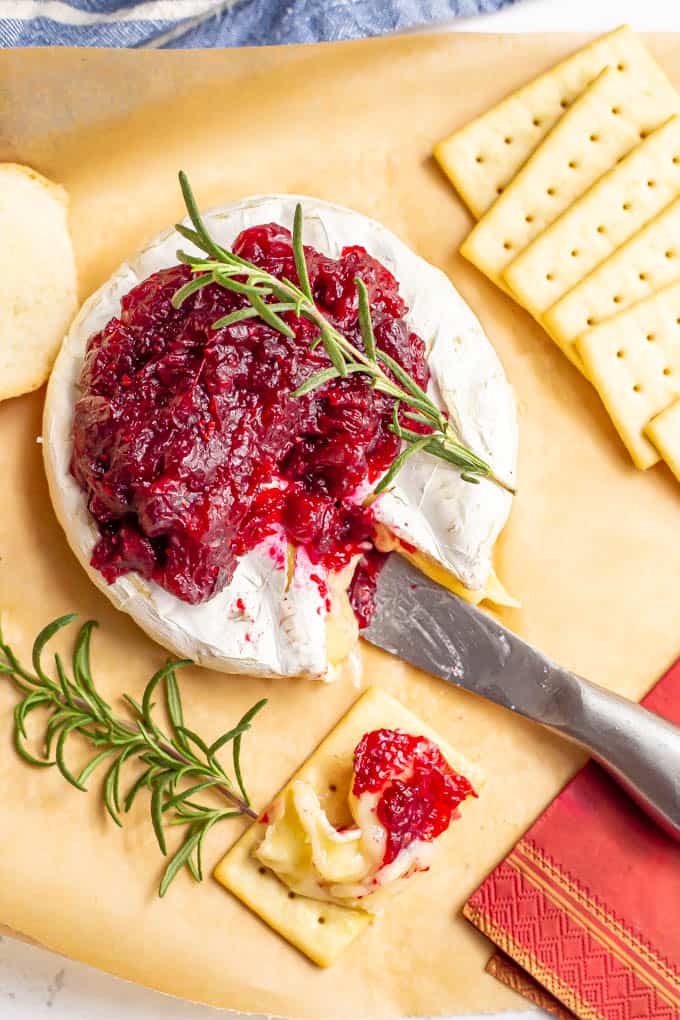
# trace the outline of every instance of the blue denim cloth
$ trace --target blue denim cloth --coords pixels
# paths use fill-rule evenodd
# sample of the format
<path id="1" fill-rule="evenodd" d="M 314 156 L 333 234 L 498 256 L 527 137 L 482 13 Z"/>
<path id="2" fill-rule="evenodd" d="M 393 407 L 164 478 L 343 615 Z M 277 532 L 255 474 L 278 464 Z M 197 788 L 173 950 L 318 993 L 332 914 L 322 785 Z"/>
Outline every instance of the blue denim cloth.
<path id="1" fill-rule="evenodd" d="M 514 0 L 11 0 L 5 1 L 0 19 L 0 45 L 6 47 L 55 45 L 129 47 L 218 47 L 345 40 L 383 34 L 449 19 L 454 16 L 487 13 L 507 5 Z"/>

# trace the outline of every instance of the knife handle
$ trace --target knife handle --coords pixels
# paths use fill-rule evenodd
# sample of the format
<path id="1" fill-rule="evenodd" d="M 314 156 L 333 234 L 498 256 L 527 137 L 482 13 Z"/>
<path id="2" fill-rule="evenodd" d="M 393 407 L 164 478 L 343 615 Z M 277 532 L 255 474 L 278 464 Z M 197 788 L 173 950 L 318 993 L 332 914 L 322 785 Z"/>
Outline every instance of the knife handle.
<path id="1" fill-rule="evenodd" d="M 548 724 L 550 728 L 582 745 L 617 781 L 638 804 L 668 835 L 680 841 L 680 729 L 642 706 L 565 671 L 565 683 L 559 695 L 560 709 L 557 714 L 559 722 L 553 717 Z"/>

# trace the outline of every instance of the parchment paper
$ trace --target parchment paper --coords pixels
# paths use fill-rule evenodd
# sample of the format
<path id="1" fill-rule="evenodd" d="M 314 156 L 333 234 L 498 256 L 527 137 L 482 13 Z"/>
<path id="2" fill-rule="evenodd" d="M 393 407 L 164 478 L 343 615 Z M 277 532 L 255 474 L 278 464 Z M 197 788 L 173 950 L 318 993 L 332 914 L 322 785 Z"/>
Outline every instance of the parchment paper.
<path id="1" fill-rule="evenodd" d="M 469 225 L 467 214 L 429 157 L 433 142 L 584 41 L 573 37 L 435 36 L 307 48 L 190 53 L 45 50 L 0 52 L 0 158 L 24 161 L 64 184 L 72 195 L 72 225 L 84 296 L 105 279 L 123 257 L 182 213 L 175 172 L 185 167 L 204 206 L 263 191 L 297 191 L 340 202 L 381 220 L 421 254 L 446 270 L 487 327 L 517 391 L 521 418 L 520 490 L 499 554 L 500 575 L 524 605 L 504 619 L 553 658 L 624 694 L 640 697 L 680 651 L 680 491 L 663 467 L 644 474 L 633 469 L 593 391 L 531 320 L 458 257 L 455 250 Z M 380 683 L 485 767 L 489 785 L 461 822 L 454 853 L 419 878 L 333 968 L 322 973 L 296 953 L 209 878 L 200 889 L 183 876 L 162 902 L 155 898 L 161 862 L 142 802 L 121 832 L 105 819 L 98 796 L 73 791 L 56 772 L 33 771 L 14 757 L 9 738 L 14 695 L 0 683 L 0 920 L 53 949 L 144 984 L 218 1006 L 308 1018 L 414 1016 L 500 1009 L 520 1000 L 482 971 L 490 946 L 458 914 L 462 903 L 581 763 L 581 754 L 529 724 L 364 647 L 362 683 Z M 75 609 L 102 622 L 93 653 L 96 676 L 107 696 L 138 692 L 165 655 L 86 581 L 54 520 L 43 475 L 38 437 L 43 393 L 0 404 L 0 598 L 7 636 L 26 654 L 36 630 L 55 615 Z M 244 770 L 255 804 L 263 805 L 358 695 L 349 675 L 335 683 L 248 681 L 192 669 L 182 677 L 188 724 L 209 738 L 264 694 L 272 700 L 244 745 Z M 669 73 L 680 83 L 680 36 L 650 40 Z M 212 832 L 206 860 L 212 866 L 242 828 L 238 823 Z"/>

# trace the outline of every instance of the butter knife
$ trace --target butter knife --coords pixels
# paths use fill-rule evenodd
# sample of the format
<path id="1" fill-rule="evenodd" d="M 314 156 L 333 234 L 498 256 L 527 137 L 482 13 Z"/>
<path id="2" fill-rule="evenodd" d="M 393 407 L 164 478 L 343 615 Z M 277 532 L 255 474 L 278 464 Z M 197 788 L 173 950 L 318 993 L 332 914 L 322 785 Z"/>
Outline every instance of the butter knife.
<path id="1" fill-rule="evenodd" d="M 430 580 L 400 556 L 391 554 L 379 575 L 375 615 L 360 635 L 372 644 L 449 683 L 475 693 L 540 724 L 582 746 L 600 763 L 638 804 L 670 836 L 680 841 L 680 729 L 643 707 L 606 690 L 557 665 L 491 617 Z"/>

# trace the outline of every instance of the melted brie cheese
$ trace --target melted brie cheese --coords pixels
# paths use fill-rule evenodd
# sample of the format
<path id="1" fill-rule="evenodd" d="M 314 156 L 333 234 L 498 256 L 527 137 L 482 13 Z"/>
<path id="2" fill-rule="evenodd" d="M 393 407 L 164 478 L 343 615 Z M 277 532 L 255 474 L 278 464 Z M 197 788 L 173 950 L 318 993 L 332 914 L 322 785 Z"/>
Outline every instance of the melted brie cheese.
<path id="1" fill-rule="evenodd" d="M 354 824 L 348 828 L 338 829 L 329 820 L 313 787 L 303 780 L 294 780 L 268 812 L 266 833 L 253 854 L 260 862 L 275 873 L 291 891 L 303 896 L 374 912 L 379 908 L 387 893 L 392 894 L 397 881 L 430 866 L 435 841 L 415 840 L 399 852 L 393 861 L 383 866 L 386 844 L 386 831 L 378 820 L 376 810 L 380 794 L 363 793 L 359 798 L 350 793 L 348 800 Z"/>
<path id="2" fill-rule="evenodd" d="M 120 311 L 121 298 L 149 274 L 176 264 L 176 248 L 192 246 L 171 229 L 154 240 L 120 269 L 85 303 L 64 342 L 51 377 L 45 406 L 43 451 L 53 505 L 71 547 L 92 580 L 119 609 L 129 613 L 148 634 L 175 654 L 222 671 L 266 676 L 325 675 L 330 664 L 342 658 L 357 636 L 348 614 L 345 592 L 328 578 L 335 631 L 327 629 L 328 607 L 311 575 L 321 573 L 298 548 L 290 571 L 284 535 L 275 535 L 242 558 L 230 584 L 208 602 L 193 607 L 132 572 L 110 584 L 89 564 L 99 533 L 87 509 L 85 496 L 70 472 L 73 414 L 84 353 L 88 339 Z M 497 475 L 513 483 L 517 449 L 517 421 L 513 398 L 501 365 L 480 324 L 444 274 L 420 258 L 381 225 L 354 212 L 319 200 L 289 194 L 249 198 L 205 214 L 206 224 L 218 243 L 228 247 L 246 227 L 273 221 L 291 227 L 296 203 L 302 202 L 305 218 L 305 242 L 336 258 L 345 245 L 362 244 L 394 274 L 410 310 L 406 322 L 426 343 L 431 374 L 430 395 L 456 419 L 466 443 L 491 463 Z M 491 552 L 511 508 L 510 494 L 485 479 L 478 486 L 463 482 L 457 469 L 422 453 L 411 458 L 396 479 L 394 487 L 374 500 L 375 519 L 462 583 L 465 589 L 482 590 L 492 575 Z"/>

